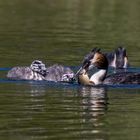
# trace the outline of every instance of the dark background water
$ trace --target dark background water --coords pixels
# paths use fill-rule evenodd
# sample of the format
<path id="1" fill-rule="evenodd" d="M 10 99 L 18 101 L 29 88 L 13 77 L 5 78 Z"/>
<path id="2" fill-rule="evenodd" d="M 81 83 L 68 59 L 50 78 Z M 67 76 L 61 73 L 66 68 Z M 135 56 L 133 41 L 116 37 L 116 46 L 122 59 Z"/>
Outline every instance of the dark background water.
<path id="1" fill-rule="evenodd" d="M 21 0 L 0 0 L 0 62 L 0 139 L 20 140 L 31 139 L 73 139 L 99 139 L 106 140 L 110 139 L 123 140 L 125 139 L 130 140 L 140 138 L 140 123 L 139 119 L 140 115 L 140 86 L 128 85 L 124 86 L 104 87 L 86 87 L 77 85 L 48 82 L 39 82 L 11 81 L 4 79 L 8 69 L 14 66 L 22 66 L 29 65 L 35 59 L 40 59 L 48 65 L 57 63 L 75 67 L 79 66 L 84 55 L 88 53 L 93 47 L 100 47 L 105 52 L 112 51 L 119 45 L 123 45 L 127 50 L 129 60 L 132 67 L 138 67 L 133 71 L 140 71 L 140 58 L 139 54 L 140 44 L 140 0 L 135 0 L 131 1 L 113 0 L 100 1 L 100 0 Z"/>

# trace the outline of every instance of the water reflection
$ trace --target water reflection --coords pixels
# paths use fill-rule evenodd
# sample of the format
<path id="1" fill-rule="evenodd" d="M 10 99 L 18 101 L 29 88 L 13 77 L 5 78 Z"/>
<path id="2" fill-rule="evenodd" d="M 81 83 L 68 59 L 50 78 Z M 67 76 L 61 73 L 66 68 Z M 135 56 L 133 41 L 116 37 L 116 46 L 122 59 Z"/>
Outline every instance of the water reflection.
<path id="1" fill-rule="evenodd" d="M 108 131 L 116 132 L 116 128 L 113 129 L 114 123 L 117 128 L 120 128 L 119 135 L 123 133 L 121 132 L 127 133 L 130 128 L 127 124 L 131 124 L 133 116 L 137 120 L 137 115 L 139 108 L 139 94 L 127 94 L 127 93 L 135 91 L 134 90 L 116 89 L 112 90 L 117 94 L 110 93 L 110 88 L 106 87 L 93 87 L 74 85 L 67 84 L 51 83 L 33 82 L 29 84 L 28 82 L 6 83 L 0 85 L 1 90 L 0 107 L 0 124 L 0 138 L 5 139 L 9 137 L 16 139 L 23 137 L 24 140 L 26 136 L 33 139 L 47 139 L 45 138 L 54 139 L 77 139 L 77 140 L 85 138 L 86 139 L 100 139 L 104 140 L 108 139 Z M 121 118 L 124 126 L 125 124 L 126 126 L 125 132 L 121 128 L 122 126 L 120 122 Z M 110 106 L 108 111 L 108 102 L 112 102 Z M 126 112 L 125 116 L 121 112 L 125 110 Z M 137 105 L 137 108 L 131 104 Z M 138 92 L 139 93 L 139 89 L 134 93 Z M 126 93 L 122 94 L 125 90 Z M 116 118 L 120 118 L 119 120 Z"/>
<path id="2" fill-rule="evenodd" d="M 106 110 L 107 110 L 108 99 L 107 94 L 107 89 L 104 87 L 82 87 L 81 89 L 80 87 L 79 94 L 83 97 L 82 102 L 82 106 L 84 110 L 84 113 L 85 119 L 89 119 L 89 118 L 93 119 L 94 117 L 94 120 L 99 118 L 98 117 L 98 116 L 103 115 L 104 115 Z"/>
<path id="3" fill-rule="evenodd" d="M 80 101 L 81 101 L 82 113 L 82 122 L 84 129 L 85 127 L 86 132 L 85 131 L 81 131 L 81 136 L 84 133 L 88 133 L 86 134 L 91 135 L 94 137 L 92 138 L 101 139 L 106 139 L 106 134 L 104 134 L 104 132 L 103 128 L 105 125 L 104 119 L 106 111 L 108 108 L 108 103 L 107 88 L 105 87 L 95 87 L 83 86 L 78 90 L 78 94 L 81 98 L 82 97 Z M 87 131 L 87 127 L 91 129 L 89 129 Z"/>

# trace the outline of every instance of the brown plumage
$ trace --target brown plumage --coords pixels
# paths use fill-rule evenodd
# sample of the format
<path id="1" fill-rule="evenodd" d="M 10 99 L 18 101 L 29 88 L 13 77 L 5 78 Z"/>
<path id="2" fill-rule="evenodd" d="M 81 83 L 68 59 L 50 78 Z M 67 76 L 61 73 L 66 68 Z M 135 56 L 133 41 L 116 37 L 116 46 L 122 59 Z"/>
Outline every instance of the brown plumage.
<path id="1" fill-rule="evenodd" d="M 94 50 L 92 53 L 88 54 L 86 58 L 83 62 L 82 68 L 77 72 L 79 72 L 78 79 L 80 84 L 89 85 L 91 85 L 91 83 L 96 84 L 111 84 L 109 85 L 116 84 L 140 84 L 140 73 L 132 72 L 121 72 L 114 74 L 109 75 L 107 76 L 108 67 L 108 63 L 107 59 L 105 55 L 99 51 Z M 95 67 L 99 70 L 90 77 L 88 75 L 89 70 L 94 67 Z"/>

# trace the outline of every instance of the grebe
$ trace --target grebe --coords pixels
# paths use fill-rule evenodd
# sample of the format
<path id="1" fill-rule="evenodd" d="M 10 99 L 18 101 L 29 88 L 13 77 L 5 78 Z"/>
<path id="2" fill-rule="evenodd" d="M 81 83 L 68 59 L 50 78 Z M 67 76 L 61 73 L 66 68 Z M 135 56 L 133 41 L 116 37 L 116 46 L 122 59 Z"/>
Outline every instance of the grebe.
<path id="1" fill-rule="evenodd" d="M 37 60 L 33 61 L 31 65 L 29 66 L 31 67 L 15 67 L 10 70 L 7 75 L 7 76 L 9 79 L 18 80 L 42 80 L 53 81 L 58 82 L 56 81 L 67 82 L 72 82 L 74 79 L 74 73 L 69 67 L 65 67 L 61 65 L 56 64 L 47 68 L 46 68 L 45 64 L 41 61 L 40 60 Z"/>
<path id="2" fill-rule="evenodd" d="M 107 76 L 108 68 L 108 61 L 105 55 L 105 54 L 102 53 L 101 54 L 100 49 L 95 49 L 85 57 L 81 68 L 79 70 L 76 75 L 78 76 L 78 82 L 81 84 L 86 85 L 90 85 L 107 84 L 140 84 L 140 73 L 130 72 L 123 72 L 112 74 L 111 74 Z M 88 73 L 93 67 L 97 68 L 97 72 L 95 73 L 94 73 L 90 78 Z"/>
<path id="3" fill-rule="evenodd" d="M 45 77 L 47 73 L 45 65 L 42 61 L 36 60 L 34 61 L 33 61 L 29 67 L 20 67 L 16 66 L 18 67 L 13 67 L 9 72 L 8 70 L 7 78 L 15 80 L 45 80 Z"/>
<path id="4" fill-rule="evenodd" d="M 45 80 L 49 81 L 53 81 L 58 82 L 56 81 L 65 82 L 73 82 L 74 80 L 74 73 L 71 69 L 71 68 L 56 64 L 53 65 L 47 68 L 47 75 L 45 76 Z"/>
<path id="5" fill-rule="evenodd" d="M 116 68 L 127 68 L 129 66 L 128 59 L 126 52 L 126 49 L 125 48 L 120 46 L 121 47 L 116 48 L 113 52 L 109 53 L 105 53 L 106 56 L 108 60 L 109 66 Z"/>

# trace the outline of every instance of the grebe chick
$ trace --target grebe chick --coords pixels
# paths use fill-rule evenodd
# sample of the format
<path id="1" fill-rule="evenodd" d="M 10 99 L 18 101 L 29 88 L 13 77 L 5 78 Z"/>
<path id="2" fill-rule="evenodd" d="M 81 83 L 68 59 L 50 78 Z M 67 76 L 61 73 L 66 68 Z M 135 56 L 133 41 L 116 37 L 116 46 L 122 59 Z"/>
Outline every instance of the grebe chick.
<path id="1" fill-rule="evenodd" d="M 56 64 L 53 65 L 47 68 L 47 75 L 45 76 L 45 80 L 49 81 L 62 82 L 73 82 L 74 80 L 74 75 L 75 75 L 73 71 L 72 72 L 71 68 Z"/>
<path id="2" fill-rule="evenodd" d="M 88 54 L 87 57 L 85 57 L 81 68 L 80 69 L 77 73 L 76 75 L 78 76 L 78 82 L 81 84 L 86 85 L 90 85 L 107 84 L 140 84 L 140 73 L 130 72 L 122 72 L 114 74 L 108 75 L 107 77 L 108 65 L 108 61 L 106 57 L 103 53 L 101 53 L 99 49 L 95 49 L 91 52 L 93 53 Z M 94 67 L 96 67 L 98 71 L 95 73 L 90 77 L 89 78 L 88 72 Z"/>
<path id="3" fill-rule="evenodd" d="M 45 80 L 45 77 L 47 73 L 45 65 L 42 61 L 36 60 L 34 61 L 33 61 L 29 67 L 13 67 L 9 72 L 8 70 L 7 78 L 15 80 Z"/>
<path id="4" fill-rule="evenodd" d="M 61 82 L 59 81 L 64 82 L 73 82 L 74 80 L 74 73 L 69 67 L 65 67 L 61 65 L 56 64 L 52 66 L 46 68 L 45 64 L 42 61 L 36 60 L 34 61 L 33 61 L 31 65 L 29 66 L 31 67 L 14 67 L 8 72 L 7 76 L 9 79 L 18 80 L 43 80 L 50 81 Z"/>
<path id="5" fill-rule="evenodd" d="M 110 67 L 119 68 L 127 68 L 129 65 L 128 58 L 126 53 L 126 49 L 125 48 L 120 46 L 121 47 L 116 48 L 113 52 L 109 53 L 105 53 L 106 57 L 107 57 L 108 61 Z"/>

